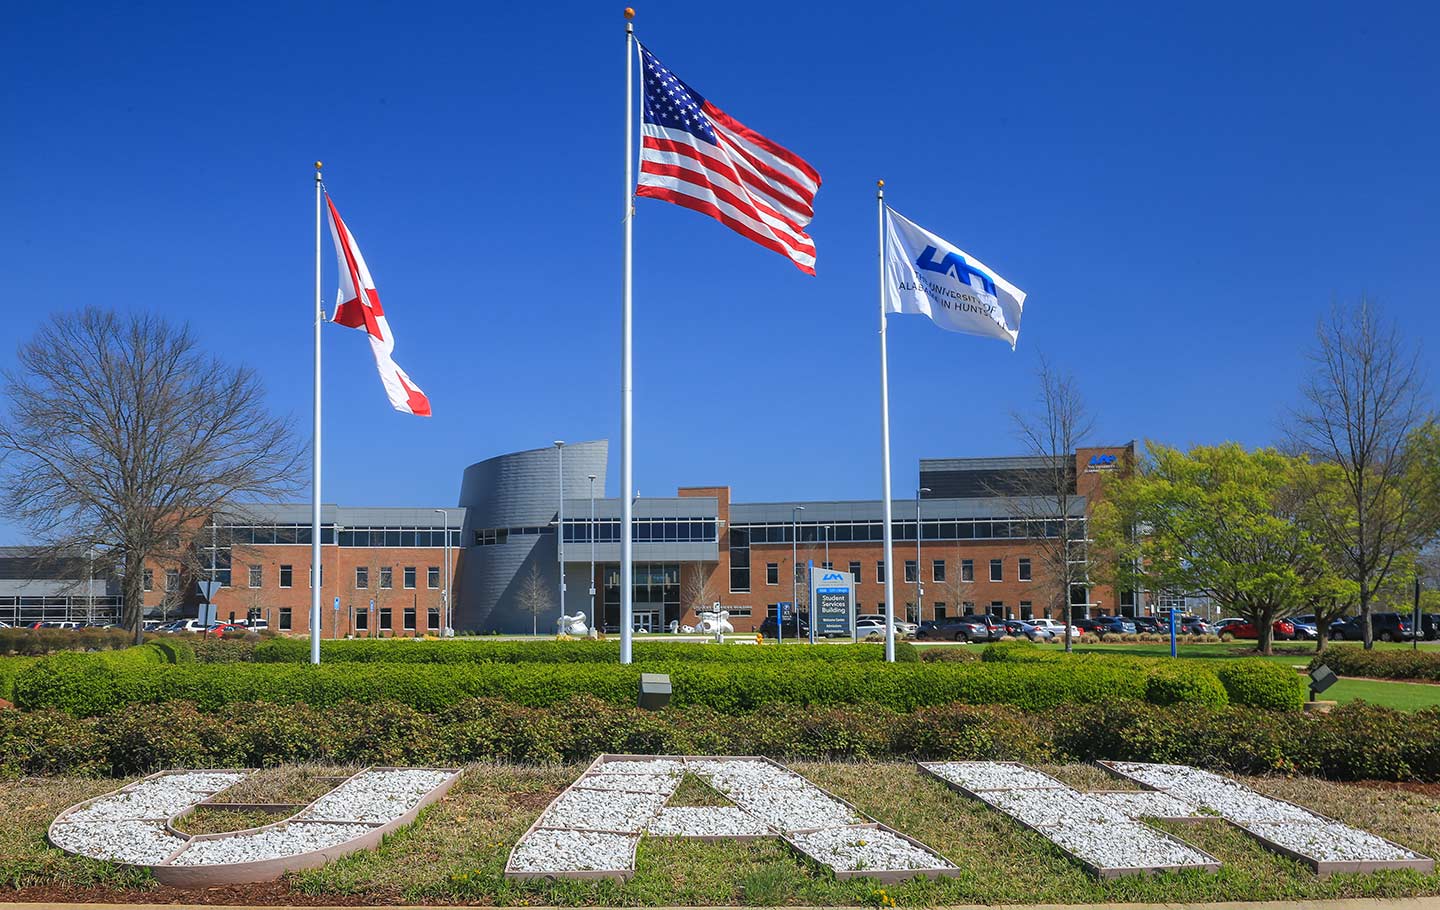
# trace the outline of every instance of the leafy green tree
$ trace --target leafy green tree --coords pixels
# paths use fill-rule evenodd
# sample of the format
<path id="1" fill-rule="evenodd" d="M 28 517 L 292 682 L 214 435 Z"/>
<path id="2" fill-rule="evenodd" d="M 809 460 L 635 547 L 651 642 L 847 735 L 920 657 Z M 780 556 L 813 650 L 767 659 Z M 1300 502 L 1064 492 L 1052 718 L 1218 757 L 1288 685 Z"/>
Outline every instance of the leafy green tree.
<path id="1" fill-rule="evenodd" d="M 1334 579 L 1323 553 L 1299 519 L 1295 480 L 1306 461 L 1267 448 L 1249 452 L 1237 444 L 1196 447 L 1187 452 L 1151 443 L 1145 460 L 1133 474 L 1110 479 L 1106 501 L 1095 510 L 1096 540 L 1104 556 L 1104 574 L 1117 585 L 1201 593 L 1255 625 L 1261 653 L 1272 653 L 1272 622 L 1305 606 Z"/>

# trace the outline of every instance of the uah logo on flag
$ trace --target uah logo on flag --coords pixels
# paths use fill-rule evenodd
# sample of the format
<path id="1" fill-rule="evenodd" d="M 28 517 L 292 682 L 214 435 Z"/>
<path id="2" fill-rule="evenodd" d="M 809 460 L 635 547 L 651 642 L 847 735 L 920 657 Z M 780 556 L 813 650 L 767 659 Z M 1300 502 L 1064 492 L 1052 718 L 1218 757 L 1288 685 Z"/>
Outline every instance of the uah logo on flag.
<path id="1" fill-rule="evenodd" d="M 1017 345 L 1025 294 L 974 257 L 886 207 L 886 313 L 925 315 L 940 327 L 950 331 L 996 338 Z"/>

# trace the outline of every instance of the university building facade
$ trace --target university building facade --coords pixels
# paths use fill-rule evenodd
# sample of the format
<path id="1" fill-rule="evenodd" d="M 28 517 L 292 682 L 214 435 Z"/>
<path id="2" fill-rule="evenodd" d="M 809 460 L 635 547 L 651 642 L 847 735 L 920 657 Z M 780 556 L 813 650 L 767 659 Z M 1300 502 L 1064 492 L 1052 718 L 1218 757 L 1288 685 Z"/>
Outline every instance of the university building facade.
<path id="1" fill-rule="evenodd" d="M 599 615 L 603 628 L 618 630 L 620 611 L 620 501 L 604 497 L 609 443 L 603 440 L 497 455 L 465 469 L 456 507 L 376 508 L 325 505 L 322 510 L 321 624 L 326 638 L 440 634 L 445 622 L 447 581 L 453 593 L 453 628 L 463 633 L 553 631 L 558 615 L 562 542 L 565 614 Z M 729 486 L 682 487 L 674 496 L 634 499 L 634 622 L 654 633 L 697 622 L 697 612 L 719 602 L 738 631 L 753 630 L 781 603 L 805 602 L 804 568 L 811 562 L 854 574 L 858 613 L 882 613 L 886 607 L 881 501 L 733 502 Z M 1035 458 L 923 459 L 918 466 L 920 496 L 893 501 L 896 615 L 919 621 L 983 612 L 1006 618 L 1058 617 L 1057 591 L 1045 583 L 1047 542 L 1064 519 L 1082 548 L 1089 512 L 1103 494 L 1104 478 L 1134 464 L 1134 444 L 1079 449 L 1065 466 L 1072 496 L 1069 516 L 1048 515 L 1024 497 L 1048 462 Z M 311 596 L 309 505 L 255 505 L 216 519 L 196 536 L 196 558 L 185 567 L 154 564 L 145 574 L 147 618 L 195 616 L 202 598 L 196 583 L 214 576 L 221 586 L 213 598 L 220 620 L 264 619 L 273 631 L 306 634 Z M 1134 598 L 1100 585 L 1079 585 L 1067 595 L 1072 616 L 1135 613 Z M 51 596 L 44 611 L 0 599 L 0 621 L 77 618 L 77 599 Z M 112 611 L 118 606 L 118 587 L 112 579 L 102 603 Z M 563 535 L 556 535 L 563 491 Z M 94 616 L 94 594 L 83 605 Z"/>

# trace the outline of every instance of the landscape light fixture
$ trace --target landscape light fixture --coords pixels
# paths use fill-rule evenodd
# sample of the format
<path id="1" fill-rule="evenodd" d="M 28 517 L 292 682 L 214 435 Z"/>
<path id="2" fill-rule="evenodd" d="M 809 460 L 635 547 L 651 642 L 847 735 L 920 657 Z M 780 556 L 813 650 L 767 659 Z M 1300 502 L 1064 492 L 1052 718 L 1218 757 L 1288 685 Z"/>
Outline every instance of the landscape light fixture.
<path id="1" fill-rule="evenodd" d="M 1309 671 L 1310 683 L 1310 701 L 1314 701 L 1316 695 L 1324 691 L 1338 681 L 1337 675 L 1326 665 L 1321 665 Z"/>
<path id="2" fill-rule="evenodd" d="M 670 678 L 668 674 L 653 673 L 642 673 L 640 679 L 638 705 L 641 709 L 656 711 L 661 710 L 668 706 L 671 699 L 672 687 Z"/>

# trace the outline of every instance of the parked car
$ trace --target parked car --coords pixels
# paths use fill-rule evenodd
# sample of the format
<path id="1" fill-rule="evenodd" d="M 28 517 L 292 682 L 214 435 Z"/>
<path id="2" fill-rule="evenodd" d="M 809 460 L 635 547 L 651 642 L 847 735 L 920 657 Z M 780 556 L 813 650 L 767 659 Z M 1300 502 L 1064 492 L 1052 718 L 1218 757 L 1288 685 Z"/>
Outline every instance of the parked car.
<path id="1" fill-rule="evenodd" d="M 1233 634 L 1233 628 L 1246 622 L 1243 618 L 1223 618 L 1214 624 L 1215 634 Z"/>
<path id="2" fill-rule="evenodd" d="M 809 631 L 808 622 L 802 617 L 799 622 L 798 633 L 795 617 L 786 618 L 783 629 L 777 631 L 777 623 L 774 616 L 768 616 L 760 625 L 757 630 L 758 634 L 767 638 L 782 638 L 782 640 L 792 640 L 799 637 L 808 639 Z M 783 638 L 779 633 L 783 632 Z"/>
<path id="3" fill-rule="evenodd" d="M 1004 622 L 986 614 L 973 614 L 960 617 L 952 621 L 953 625 L 950 627 L 951 637 L 955 641 L 986 642 L 997 641 L 1006 634 Z"/>
<path id="4" fill-rule="evenodd" d="M 898 616 L 894 619 L 897 635 L 914 636 L 918 634 L 919 624 L 909 622 Z M 878 613 L 861 614 L 856 617 L 857 626 L 862 623 L 878 623 L 883 627 L 886 621 L 885 615 Z"/>
<path id="5" fill-rule="evenodd" d="M 1421 615 L 1421 625 L 1418 631 L 1423 640 L 1433 640 L 1440 639 L 1440 614 L 1430 613 L 1425 613 Z"/>
<path id="6" fill-rule="evenodd" d="M 1102 637 L 1113 634 L 1130 634 L 1138 631 L 1135 623 L 1124 617 L 1104 616 L 1099 616 L 1079 620 L 1075 623 L 1082 631 Z"/>
<path id="7" fill-rule="evenodd" d="M 1215 627 L 1198 617 L 1189 617 L 1181 620 L 1177 627 L 1177 632 L 1189 635 L 1200 635 L 1217 634 Z"/>
<path id="8" fill-rule="evenodd" d="M 1024 638 L 1034 642 L 1048 642 L 1054 639 L 1055 635 L 1053 631 L 1022 620 L 1008 620 L 1003 623 L 1007 635 L 1017 638 Z"/>
<path id="9" fill-rule="evenodd" d="M 1226 627 L 1225 631 L 1239 639 L 1258 639 L 1259 635 L 1255 626 L 1247 620 L 1242 620 Z M 1296 632 L 1294 624 L 1289 619 L 1280 619 L 1272 622 L 1272 637 L 1276 640 L 1290 640 L 1295 638 Z"/>
<path id="10" fill-rule="evenodd" d="M 1043 618 L 1027 620 L 1033 625 L 1051 631 L 1054 635 L 1056 640 L 1064 639 L 1066 625 L 1053 619 Z M 1078 638 L 1082 633 L 1078 627 L 1072 625 L 1070 627 L 1072 639 Z"/>
<path id="11" fill-rule="evenodd" d="M 1415 637 L 1411 624 L 1404 615 L 1394 612 L 1371 613 L 1372 636 L 1376 640 L 1389 642 L 1410 640 Z M 1363 624 L 1360 617 L 1350 617 L 1331 625 L 1331 636 L 1337 640 L 1363 640 Z"/>
<path id="12" fill-rule="evenodd" d="M 1168 616 L 1159 617 L 1153 616 L 1142 616 L 1126 617 L 1135 625 L 1138 632 L 1147 633 L 1168 633 L 1169 625 L 1169 620 Z"/>
<path id="13" fill-rule="evenodd" d="M 1307 623 L 1298 617 L 1293 617 L 1288 620 L 1294 628 L 1294 639 L 1299 640 L 1316 640 L 1318 637 L 1318 627 L 1312 622 Z"/>

